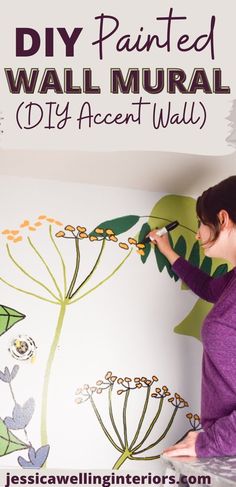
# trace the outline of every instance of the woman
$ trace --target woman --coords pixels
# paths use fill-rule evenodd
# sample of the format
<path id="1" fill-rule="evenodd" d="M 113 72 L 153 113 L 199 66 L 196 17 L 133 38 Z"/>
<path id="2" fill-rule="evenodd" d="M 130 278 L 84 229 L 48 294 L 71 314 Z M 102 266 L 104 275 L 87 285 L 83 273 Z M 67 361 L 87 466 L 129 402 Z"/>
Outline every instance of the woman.
<path id="1" fill-rule="evenodd" d="M 164 454 L 170 456 L 177 456 L 184 455 L 201 457 L 236 456 L 236 267 L 221 277 L 213 278 L 194 266 L 174 252 L 170 245 L 167 234 L 159 238 L 153 230 L 149 235 L 151 239 L 170 262 L 174 271 L 198 296 L 215 304 L 204 321 L 201 334 L 203 346 L 201 409 L 201 423 L 203 428 L 203 432 L 191 432 L 179 443 L 164 450 Z M 196 210 L 199 221 L 199 226 L 196 237 L 200 242 L 206 256 L 224 259 L 236 266 L 236 176 L 232 176 L 205 191 L 197 200 Z"/>

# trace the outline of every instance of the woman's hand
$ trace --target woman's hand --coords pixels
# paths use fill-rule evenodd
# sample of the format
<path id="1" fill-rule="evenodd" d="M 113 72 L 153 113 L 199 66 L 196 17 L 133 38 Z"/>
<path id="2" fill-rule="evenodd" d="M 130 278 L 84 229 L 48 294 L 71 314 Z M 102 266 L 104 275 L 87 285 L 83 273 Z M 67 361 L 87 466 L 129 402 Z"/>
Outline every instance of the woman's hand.
<path id="1" fill-rule="evenodd" d="M 197 457 L 196 452 L 195 445 L 197 437 L 199 433 L 194 431 L 190 431 L 184 439 L 180 442 L 175 445 L 172 446 L 167 448 L 163 451 L 163 454 L 170 457 L 181 456 L 186 456 Z"/>
<path id="2" fill-rule="evenodd" d="M 157 235 L 157 228 L 156 230 L 152 230 L 148 235 L 152 243 L 156 244 L 161 252 L 162 252 L 172 265 L 178 258 L 179 256 L 172 248 L 169 241 L 168 233 L 167 233 L 162 236 L 161 237 Z"/>

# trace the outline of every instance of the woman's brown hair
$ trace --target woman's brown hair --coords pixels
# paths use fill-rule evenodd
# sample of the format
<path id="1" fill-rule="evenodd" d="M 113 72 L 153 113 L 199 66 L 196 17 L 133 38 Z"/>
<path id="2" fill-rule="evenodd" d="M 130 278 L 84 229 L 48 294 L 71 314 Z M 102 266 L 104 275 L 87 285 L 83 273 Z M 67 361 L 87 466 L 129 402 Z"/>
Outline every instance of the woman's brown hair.
<path id="1" fill-rule="evenodd" d="M 231 176 L 226 179 L 204 191 L 201 196 L 197 198 L 196 209 L 197 215 L 202 223 L 209 226 L 213 232 L 213 236 L 210 241 L 212 243 L 216 241 L 219 235 L 220 231 L 220 222 L 218 217 L 218 213 L 222 210 L 226 210 L 229 214 L 229 218 L 236 224 L 236 176 Z"/>

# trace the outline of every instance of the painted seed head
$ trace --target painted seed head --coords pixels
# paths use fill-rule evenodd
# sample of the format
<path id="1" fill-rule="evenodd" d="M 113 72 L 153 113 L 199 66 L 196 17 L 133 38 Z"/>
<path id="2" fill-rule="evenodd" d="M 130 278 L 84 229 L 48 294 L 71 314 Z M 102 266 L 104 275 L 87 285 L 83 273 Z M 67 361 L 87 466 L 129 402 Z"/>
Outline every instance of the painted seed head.
<path id="1" fill-rule="evenodd" d="M 138 249 L 144 249 L 145 248 L 145 244 L 139 243 L 136 245 Z"/>
<path id="2" fill-rule="evenodd" d="M 83 401 L 83 399 L 79 397 L 80 398 L 76 398 L 75 401 L 77 404 L 81 404 Z"/>
<path id="3" fill-rule="evenodd" d="M 114 235 L 110 235 L 109 238 L 110 242 L 111 241 L 117 242 L 118 240 L 118 238 Z"/>
<path id="4" fill-rule="evenodd" d="M 138 254 L 142 256 L 146 255 L 145 254 L 144 250 L 141 249 L 137 251 Z"/>
<path id="5" fill-rule="evenodd" d="M 75 227 L 74 227 L 71 225 L 67 225 L 65 228 L 66 231 L 70 231 L 71 232 L 75 231 Z"/>
<path id="6" fill-rule="evenodd" d="M 128 238 L 128 242 L 132 245 L 136 245 L 137 244 L 137 240 L 133 238 Z"/>
<path id="7" fill-rule="evenodd" d="M 119 242 L 119 247 L 123 249 L 128 250 L 129 248 L 127 244 L 122 242 L 120 244 Z"/>
<path id="8" fill-rule="evenodd" d="M 65 232 L 61 231 L 60 231 L 58 232 L 57 232 L 55 236 L 58 237 L 58 238 L 63 237 L 65 236 Z"/>
<path id="9" fill-rule="evenodd" d="M 13 243 L 16 243 L 22 241 L 23 237 L 22 239 L 22 236 L 20 236 L 16 237 L 13 241 Z"/>
<path id="10" fill-rule="evenodd" d="M 193 418 L 193 414 L 192 413 L 188 413 L 187 415 L 186 413 L 186 417 L 191 420 Z"/>
<path id="11" fill-rule="evenodd" d="M 112 372 L 110 371 L 108 371 L 105 376 L 105 379 L 108 380 L 112 377 Z"/>
<path id="12" fill-rule="evenodd" d="M 22 228 L 26 227 L 30 224 L 29 220 L 25 220 L 20 224 L 20 228 Z"/>
<path id="13" fill-rule="evenodd" d="M 72 227 L 72 225 L 66 225 L 65 230 L 67 230 L 69 232 L 74 232 L 75 231 L 75 227 Z"/>

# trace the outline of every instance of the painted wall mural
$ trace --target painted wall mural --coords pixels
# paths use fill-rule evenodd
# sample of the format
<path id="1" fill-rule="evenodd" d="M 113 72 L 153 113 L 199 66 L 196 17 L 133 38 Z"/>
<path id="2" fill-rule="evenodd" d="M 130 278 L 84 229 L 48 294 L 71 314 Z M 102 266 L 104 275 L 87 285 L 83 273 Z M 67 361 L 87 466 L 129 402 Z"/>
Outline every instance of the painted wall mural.
<path id="1" fill-rule="evenodd" d="M 113 278 L 123 279 L 121 270 L 126 266 L 130 266 L 130 276 L 133 263 L 131 254 L 139 261 L 140 273 L 154 253 L 157 269 L 162 274 L 167 273 L 174 282 L 178 280 L 167 260 L 151 243 L 142 243 L 149 230 L 177 219 L 181 225 L 170 235 L 172 246 L 178 253 L 209 274 L 216 276 L 225 273 L 228 268 L 227 264 L 203 256 L 199 244 L 195 237 L 197 227 L 194 198 L 176 195 L 168 195 L 160 198 L 147 216 L 133 214 L 119 215 L 109 220 L 99 221 L 91 228 L 80 221 L 66 223 L 41 213 L 33 220 L 23 219 L 17 227 L 2 228 L 1 248 L 5 248 L 4 260 L 7 269 L 14 269 L 14 278 L 2 268 L 0 277 L 1 287 L 10 288 L 15 295 L 21 295 L 21 312 L 15 311 L 13 302 L 9 303 L 11 307 L 2 305 L 0 309 L 0 335 L 15 331 L 8 349 L 14 364 L 11 370 L 3 363 L 0 375 L 1 396 L 8 385 L 10 396 L 9 405 L 11 416 L 4 417 L 0 410 L 0 456 L 3 457 L 13 452 L 26 450 L 27 455 L 15 457 L 22 468 L 40 468 L 49 461 L 55 442 L 48 423 L 48 409 L 53 398 L 50 392 L 52 376 L 57 374 L 55 359 L 63 339 L 63 329 L 69 329 L 71 308 L 76 308 L 76 316 L 80 316 L 80 304 L 86 298 L 93 308 L 93 296 L 102 286 L 106 286 L 106 293 L 112 293 Z M 174 427 L 179 411 L 184 410 L 185 421 L 181 435 L 174 440 L 178 441 L 190 430 L 200 429 L 200 419 L 197 413 L 193 413 L 190 401 L 176 391 L 170 392 L 166 385 L 159 385 L 158 371 L 153 371 L 149 379 L 144 375 L 132 377 L 120 375 L 119 370 L 115 376 L 109 369 L 104 378 L 96 381 L 96 358 L 92 367 L 95 385 L 81 385 L 74 379 L 74 396 L 69 399 L 77 405 L 75 414 L 80 415 L 81 408 L 90 405 L 103 435 L 109 443 L 109 448 L 116 450 L 117 457 L 112 465 L 108 461 L 105 468 L 119 469 L 127 460 L 146 461 L 157 460 L 162 450 L 160 443 Z M 24 307 L 25 300 L 35 300 L 35 321 L 40 303 L 54 308 L 54 323 L 49 322 L 53 333 L 45 363 L 41 370 L 42 384 L 39 420 L 40 438 L 37 445 L 29 440 L 28 426 L 34 416 L 35 402 L 33 398 L 18 400 L 13 387 L 24 370 L 17 364 L 37 360 L 37 343 L 28 325 L 28 336 L 23 325 L 25 320 Z M 200 340 L 200 324 L 212 305 L 198 298 L 192 309 L 182 321 L 174 324 L 173 333 Z M 109 252 L 117 253 L 118 262 L 107 271 L 105 264 Z M 135 397 L 135 409 L 140 408 L 135 415 L 128 412 L 131 396 Z M 79 354 L 78 359 L 70 356 L 71 367 L 80 368 Z M 80 343 L 84 329 L 78 323 L 76 340 Z M 158 427 L 163 407 L 168 409 L 164 422 Z M 90 324 L 89 314 L 86 321 L 96 329 L 102 316 Z M 45 251 L 49 248 L 54 255 L 51 263 Z M 142 370 L 142 351 L 136 367 Z M 44 270 L 47 280 L 41 279 L 39 268 Z M 182 283 L 181 290 L 187 294 L 187 287 Z M 97 406 L 98 401 L 106 396 L 106 401 Z M 110 361 L 107 368 L 113 370 L 113 365 Z M 98 356 L 107 349 L 104 344 L 104 350 L 100 349 Z M 60 423 L 64 421 L 59 412 Z M 135 306 L 127 301 L 126 306 Z M 78 462 L 79 469 L 84 466 Z M 147 335 L 147 345 L 150 339 Z"/>
<path id="2" fill-rule="evenodd" d="M 111 371 L 108 371 L 103 380 L 98 380 L 95 386 L 91 387 L 87 384 L 77 390 L 77 395 L 76 402 L 79 404 L 89 401 L 104 433 L 111 444 L 120 454 L 112 469 L 119 469 L 127 459 L 139 461 L 155 460 L 159 458 L 161 454 L 140 456 L 144 452 L 151 453 L 150 450 L 160 443 L 167 434 L 173 423 L 178 410 L 189 406 L 188 402 L 183 399 L 177 392 L 172 397 L 167 386 L 155 387 L 158 380 L 157 376 L 153 376 L 149 379 L 145 377 L 136 377 L 132 379 L 128 377 L 121 378 L 113 375 Z M 143 399 L 143 407 L 134 436 L 130 442 L 128 435 L 127 412 L 129 397 L 133 390 L 136 394 L 141 389 L 146 389 L 146 393 Z M 108 406 L 110 419 L 114 432 L 117 437 L 118 441 L 111 436 L 106 427 L 96 405 L 94 395 L 100 394 L 104 391 L 108 391 Z M 172 413 L 168 422 L 162 434 L 153 442 L 146 444 L 153 429 L 157 427 L 157 422 L 167 397 L 168 402 L 172 404 Z M 112 400 L 115 387 L 116 385 L 116 392 L 119 396 L 124 395 L 124 400 L 121 405 L 123 422 L 122 429 L 119 433 L 113 413 Z M 157 409 L 153 418 L 141 439 L 139 438 L 147 410 L 150 397 L 155 399 L 157 403 Z M 179 441 L 190 431 L 197 431 L 200 427 L 200 417 L 196 414 L 188 413 L 186 416 L 188 420 L 188 428 L 185 433 L 178 441 Z M 154 384 L 153 393 L 151 391 Z"/>

